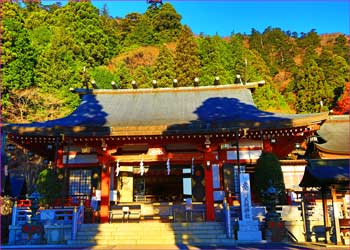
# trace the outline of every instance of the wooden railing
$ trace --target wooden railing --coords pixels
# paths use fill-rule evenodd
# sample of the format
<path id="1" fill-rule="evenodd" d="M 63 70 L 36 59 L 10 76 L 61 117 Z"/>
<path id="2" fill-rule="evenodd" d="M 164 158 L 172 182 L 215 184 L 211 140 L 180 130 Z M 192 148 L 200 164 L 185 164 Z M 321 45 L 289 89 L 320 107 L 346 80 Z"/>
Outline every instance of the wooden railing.
<path id="1" fill-rule="evenodd" d="M 73 217 L 73 208 L 61 208 L 59 209 L 52 209 L 40 210 L 38 211 L 40 215 L 40 220 L 44 223 L 49 220 L 51 224 L 68 224 L 72 223 Z M 15 226 L 18 225 L 23 225 L 28 222 L 28 217 L 32 216 L 32 210 L 27 207 L 17 207 L 16 204 L 13 208 L 12 215 L 12 221 L 11 225 Z"/>
<path id="2" fill-rule="evenodd" d="M 32 212 L 28 207 L 19 207 L 17 206 L 17 202 L 15 202 L 12 211 L 12 220 L 11 225 L 15 226 L 18 225 L 24 225 L 27 221 L 28 217 L 31 216 Z"/>
<path id="3" fill-rule="evenodd" d="M 226 202 L 226 199 L 223 203 L 223 210 L 222 210 L 224 214 L 225 229 L 227 238 L 233 238 L 233 234 L 232 229 L 233 229 L 232 225 L 231 216 L 230 206 L 229 203 Z"/>

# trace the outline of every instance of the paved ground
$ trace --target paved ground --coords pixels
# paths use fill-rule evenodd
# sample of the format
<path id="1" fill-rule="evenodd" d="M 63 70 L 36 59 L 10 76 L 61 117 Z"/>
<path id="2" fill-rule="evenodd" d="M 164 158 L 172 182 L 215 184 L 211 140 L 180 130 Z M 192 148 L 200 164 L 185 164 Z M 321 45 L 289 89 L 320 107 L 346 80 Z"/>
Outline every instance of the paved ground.
<path id="1" fill-rule="evenodd" d="M 203 246 L 183 245 L 179 244 L 175 245 L 136 245 L 126 245 L 104 246 L 100 246 L 86 247 L 82 246 L 76 247 L 72 246 L 50 245 L 36 245 L 14 246 L 0 246 L 0 249 L 9 249 L 13 250 L 16 249 L 20 250 L 29 249 L 47 249 L 52 250 L 56 249 L 79 250 L 204 250 L 209 249 L 207 250 L 215 249 L 219 250 L 240 249 L 249 249 L 253 250 L 266 249 L 294 250 L 309 249 L 315 250 L 319 249 L 342 250 L 346 250 L 350 249 L 350 246 L 340 246 L 320 244 L 307 243 L 303 244 L 281 243 L 270 243 L 263 242 L 259 243 L 238 243 L 237 246 Z"/>
<path id="2" fill-rule="evenodd" d="M 266 249 L 287 250 L 291 250 L 314 249 L 312 250 L 321 249 L 335 249 L 333 248 L 326 248 L 326 246 L 317 245 L 301 245 L 289 244 L 277 243 L 279 244 L 271 243 L 258 243 L 254 244 L 239 244 L 236 246 L 187 246 L 189 245 L 155 246 L 150 245 L 148 246 L 122 246 L 108 247 L 98 246 L 90 248 L 85 248 L 84 250 L 125 250 L 177 250 L 175 249 L 182 250 L 209 250 L 214 249 L 219 250 L 242 249 L 248 249 L 253 250 Z M 336 247 L 337 250 L 348 250 L 349 248 L 344 246 L 343 248 Z"/>

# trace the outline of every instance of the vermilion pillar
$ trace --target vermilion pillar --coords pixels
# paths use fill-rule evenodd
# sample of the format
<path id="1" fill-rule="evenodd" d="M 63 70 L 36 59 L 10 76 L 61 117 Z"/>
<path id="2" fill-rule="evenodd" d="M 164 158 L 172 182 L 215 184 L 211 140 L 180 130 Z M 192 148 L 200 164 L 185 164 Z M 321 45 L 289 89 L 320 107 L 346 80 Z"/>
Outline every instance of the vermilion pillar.
<path id="1" fill-rule="evenodd" d="M 109 202 L 110 196 L 110 165 L 108 161 L 107 162 L 107 157 L 104 157 L 104 159 L 102 159 L 101 182 L 101 191 L 100 212 L 100 222 L 103 223 L 108 223 L 109 219 L 109 206 L 110 200 Z"/>
<path id="2" fill-rule="evenodd" d="M 203 162 L 205 177 L 205 195 L 206 215 L 206 220 L 209 221 L 214 221 L 215 219 L 214 199 L 213 190 L 213 176 L 212 169 L 211 164 L 212 166 L 211 152 L 210 148 L 206 150 L 204 154 L 204 164 Z"/>

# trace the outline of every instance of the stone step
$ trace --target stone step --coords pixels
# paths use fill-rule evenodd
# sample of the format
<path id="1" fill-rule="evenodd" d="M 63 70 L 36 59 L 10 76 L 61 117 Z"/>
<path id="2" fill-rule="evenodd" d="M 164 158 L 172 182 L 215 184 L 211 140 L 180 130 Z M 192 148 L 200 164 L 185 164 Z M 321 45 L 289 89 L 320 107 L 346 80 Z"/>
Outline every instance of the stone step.
<path id="1" fill-rule="evenodd" d="M 133 229 L 133 228 L 149 230 L 151 229 L 156 230 L 163 230 L 167 229 L 176 230 L 197 230 L 220 229 L 224 229 L 224 226 L 222 224 L 214 223 L 117 223 L 113 224 L 83 224 L 80 229 L 80 231 L 102 230 L 105 231 L 111 230 L 128 229 Z"/>
<path id="2" fill-rule="evenodd" d="M 158 245 L 165 244 L 163 245 L 172 244 L 180 244 L 178 243 L 184 244 L 209 245 L 234 245 L 236 240 L 230 239 L 157 239 L 159 240 L 153 239 L 117 239 L 115 240 L 69 240 L 67 243 L 70 245 L 97 245 L 101 246 L 106 245 L 144 245 L 151 244 Z"/>
<path id="3" fill-rule="evenodd" d="M 77 234 L 80 235 L 117 235 L 115 234 L 123 235 L 134 234 L 145 235 L 149 235 L 158 234 L 156 235 L 165 234 L 216 234 L 225 233 L 225 230 L 221 229 L 212 229 L 190 230 L 177 230 L 173 229 L 159 230 L 155 230 L 151 228 L 148 230 L 138 229 L 130 230 L 121 230 L 123 229 L 115 230 L 100 230 L 78 231 Z"/>
<path id="4" fill-rule="evenodd" d="M 129 239 L 136 238 L 134 239 L 145 238 L 150 238 L 154 239 L 161 238 L 172 238 L 176 237 L 189 238 L 226 238 L 226 234 L 224 232 L 208 233 L 203 234 L 199 233 L 184 233 L 186 234 L 174 232 L 176 233 L 166 234 L 92 234 L 94 233 L 88 234 L 79 234 L 76 236 L 80 239 L 102 238 L 108 239 L 113 238 L 121 239 L 126 238 L 131 238 Z"/>
<path id="5" fill-rule="evenodd" d="M 132 231 L 137 232 L 147 232 L 151 231 L 158 232 L 175 232 L 173 231 L 185 232 L 200 231 L 198 232 L 207 231 L 221 231 L 226 230 L 222 227 L 223 228 L 200 227 L 202 228 L 170 228 L 172 227 L 166 228 L 161 228 L 147 227 L 149 228 L 141 227 L 121 227 L 117 228 L 108 228 L 88 229 L 82 229 L 78 231 L 83 232 L 92 232 L 90 231 L 97 232 L 128 232 Z"/>
<path id="6" fill-rule="evenodd" d="M 164 231 L 152 230 L 151 229 L 148 231 L 133 230 L 119 231 L 79 231 L 78 230 L 77 235 L 124 235 L 132 234 L 147 235 L 158 235 L 162 234 L 163 235 L 167 234 L 171 235 L 176 234 L 216 234 L 225 233 L 225 231 L 223 230 L 188 230 L 184 231 L 178 230 L 162 230 Z"/>
<path id="7" fill-rule="evenodd" d="M 79 244 L 104 245 L 127 244 L 131 245 L 154 244 L 176 244 L 178 243 L 189 244 L 193 243 L 198 244 L 232 244 L 232 240 L 227 240 L 223 224 L 219 222 L 207 222 L 185 223 L 168 223 L 150 222 L 148 223 L 124 223 L 102 224 L 83 224 L 77 234 L 77 240 L 71 240 L 67 243 L 75 245 Z"/>
<path id="8" fill-rule="evenodd" d="M 131 234 L 125 235 L 121 235 L 117 234 L 113 235 L 104 235 L 106 234 L 98 235 L 78 235 L 79 240 L 80 239 L 126 239 L 124 238 L 131 239 L 146 239 L 144 238 L 151 239 L 169 239 L 178 238 L 187 239 L 191 238 L 210 239 L 225 239 L 227 235 L 223 234 L 198 234 L 195 233 L 191 234 L 169 234 L 163 235 L 165 234 L 159 235 L 160 234 L 148 235 L 135 235 Z"/>
<path id="9" fill-rule="evenodd" d="M 206 225 L 221 225 L 224 223 L 222 222 L 208 222 L 210 221 L 204 222 L 168 222 L 170 223 L 165 222 L 161 222 L 157 220 L 153 220 L 155 221 L 147 221 L 131 222 L 127 222 L 121 223 L 123 222 L 117 223 L 112 223 L 92 224 L 83 224 L 81 225 L 85 227 L 89 227 L 104 226 L 109 227 L 117 225 L 141 225 L 139 224 L 156 225 L 162 226 L 173 225 L 191 226 Z"/>

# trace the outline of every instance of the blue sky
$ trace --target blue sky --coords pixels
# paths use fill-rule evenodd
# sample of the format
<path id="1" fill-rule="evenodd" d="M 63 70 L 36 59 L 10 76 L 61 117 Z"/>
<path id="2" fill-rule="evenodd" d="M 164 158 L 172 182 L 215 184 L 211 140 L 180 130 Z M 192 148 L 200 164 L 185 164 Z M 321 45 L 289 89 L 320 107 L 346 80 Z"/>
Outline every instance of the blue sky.
<path id="1" fill-rule="evenodd" d="M 269 26 L 281 28 L 282 30 L 300 33 L 302 32 L 306 33 L 313 29 L 319 34 L 340 32 L 349 35 L 349 19 L 350 7 L 349 0 L 322 0 L 308 1 L 298 0 L 290 1 L 272 0 L 268 1 L 258 0 L 247 0 L 243 1 L 233 0 L 220 1 L 204 0 L 191 1 L 179 0 L 163 0 L 163 3 L 170 2 L 182 17 L 182 24 L 188 25 L 195 34 L 203 33 L 209 35 L 219 34 L 221 36 L 228 36 L 233 32 L 250 34 L 252 28 L 262 32 Z M 91 2 L 100 9 L 106 3 L 110 15 L 113 17 L 123 17 L 127 14 L 133 12 L 144 13 L 148 6 L 145 0 L 124 0 L 96 1 Z"/>

